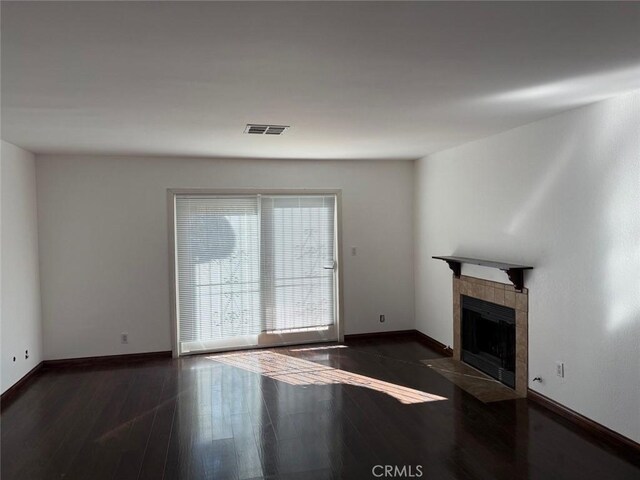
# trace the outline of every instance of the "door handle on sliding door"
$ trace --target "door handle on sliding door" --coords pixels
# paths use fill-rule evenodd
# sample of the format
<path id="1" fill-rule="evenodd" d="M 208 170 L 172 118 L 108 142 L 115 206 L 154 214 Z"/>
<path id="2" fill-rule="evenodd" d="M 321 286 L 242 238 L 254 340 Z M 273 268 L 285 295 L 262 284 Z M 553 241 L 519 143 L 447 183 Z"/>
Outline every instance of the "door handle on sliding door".
<path id="1" fill-rule="evenodd" d="M 322 268 L 329 270 L 335 270 L 336 266 L 336 262 L 334 260 L 331 265 L 325 266 Z"/>

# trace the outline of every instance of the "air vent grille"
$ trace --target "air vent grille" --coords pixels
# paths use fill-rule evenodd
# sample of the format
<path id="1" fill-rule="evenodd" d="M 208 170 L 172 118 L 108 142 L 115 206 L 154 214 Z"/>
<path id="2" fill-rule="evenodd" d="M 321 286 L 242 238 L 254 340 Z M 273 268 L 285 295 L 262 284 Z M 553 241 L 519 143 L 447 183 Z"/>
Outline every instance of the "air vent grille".
<path id="1" fill-rule="evenodd" d="M 290 126 L 274 125 L 265 125 L 251 124 L 247 124 L 247 125 L 244 131 L 245 134 L 264 135 L 282 135 Z"/>

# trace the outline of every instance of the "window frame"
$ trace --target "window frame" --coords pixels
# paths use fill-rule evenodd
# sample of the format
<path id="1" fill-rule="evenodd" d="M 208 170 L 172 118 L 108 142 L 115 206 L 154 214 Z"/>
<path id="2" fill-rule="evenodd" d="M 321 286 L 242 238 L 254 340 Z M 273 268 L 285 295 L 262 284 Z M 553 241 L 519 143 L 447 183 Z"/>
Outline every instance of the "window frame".
<path id="1" fill-rule="evenodd" d="M 198 188 L 168 188 L 167 193 L 169 260 L 170 317 L 171 344 L 173 358 L 180 357 L 178 320 L 179 322 L 178 288 L 176 238 L 177 233 L 176 222 L 176 197 L 181 195 L 224 196 L 257 195 L 291 195 L 295 196 L 314 195 L 335 195 L 336 201 L 335 210 L 336 220 L 336 242 L 337 256 L 335 276 L 336 320 L 338 335 L 338 341 L 342 343 L 344 339 L 344 315 L 342 257 L 342 189 L 220 189 Z M 275 345 L 259 345 L 248 347 L 234 347 L 229 349 L 237 350 L 245 348 L 269 348 Z"/>

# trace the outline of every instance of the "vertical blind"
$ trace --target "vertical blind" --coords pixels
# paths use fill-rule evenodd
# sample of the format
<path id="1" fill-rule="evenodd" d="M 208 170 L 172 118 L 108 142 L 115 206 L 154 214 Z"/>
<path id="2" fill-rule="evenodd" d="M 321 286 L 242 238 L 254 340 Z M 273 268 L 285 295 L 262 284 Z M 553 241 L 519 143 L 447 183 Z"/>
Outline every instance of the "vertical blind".
<path id="1" fill-rule="evenodd" d="M 280 195 L 222 196 L 178 195 L 176 199 L 176 241 L 179 325 L 178 331 L 180 344 L 213 341 L 264 333 L 282 333 L 321 328 L 335 324 L 335 195 Z"/>

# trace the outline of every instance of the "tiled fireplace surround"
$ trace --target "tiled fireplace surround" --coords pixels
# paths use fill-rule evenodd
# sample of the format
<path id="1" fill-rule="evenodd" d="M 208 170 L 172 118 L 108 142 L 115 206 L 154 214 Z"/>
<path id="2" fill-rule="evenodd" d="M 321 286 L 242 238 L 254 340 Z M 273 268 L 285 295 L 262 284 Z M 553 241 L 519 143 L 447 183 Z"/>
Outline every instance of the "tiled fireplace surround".
<path id="1" fill-rule="evenodd" d="M 461 360 L 461 294 L 515 309 L 516 317 L 516 358 L 515 389 L 516 393 L 524 397 L 527 395 L 528 379 L 528 289 L 524 288 L 520 291 L 516 290 L 513 286 L 487 280 L 462 275 L 458 278 L 453 277 L 453 355 L 456 360 Z"/>

